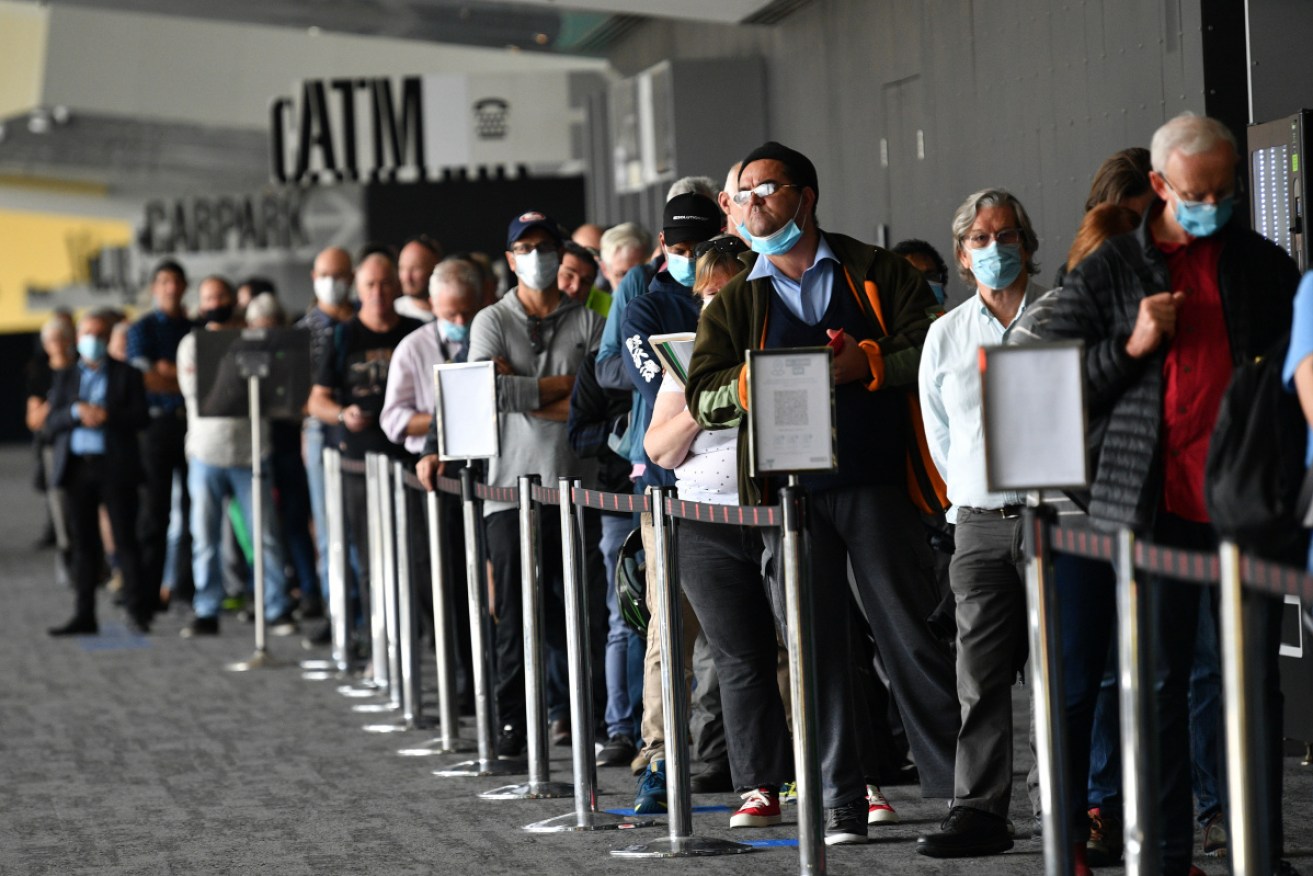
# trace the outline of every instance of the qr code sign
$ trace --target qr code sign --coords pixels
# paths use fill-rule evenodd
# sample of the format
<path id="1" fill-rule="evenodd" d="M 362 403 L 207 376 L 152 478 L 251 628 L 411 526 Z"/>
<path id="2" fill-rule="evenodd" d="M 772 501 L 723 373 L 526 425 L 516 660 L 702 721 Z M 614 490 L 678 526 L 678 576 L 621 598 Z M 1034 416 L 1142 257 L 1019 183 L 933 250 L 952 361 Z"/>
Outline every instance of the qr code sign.
<path id="1" fill-rule="evenodd" d="M 774 390 L 773 399 L 775 412 L 774 423 L 775 427 L 799 427 L 807 425 L 807 392 L 803 390 Z"/>

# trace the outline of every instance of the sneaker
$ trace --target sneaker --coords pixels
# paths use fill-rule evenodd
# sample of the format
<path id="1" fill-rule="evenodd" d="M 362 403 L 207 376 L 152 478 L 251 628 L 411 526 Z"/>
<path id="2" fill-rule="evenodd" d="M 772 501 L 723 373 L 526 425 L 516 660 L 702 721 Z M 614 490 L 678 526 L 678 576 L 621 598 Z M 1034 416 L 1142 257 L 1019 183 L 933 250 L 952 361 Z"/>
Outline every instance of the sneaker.
<path id="1" fill-rule="evenodd" d="M 762 787 L 741 795 L 744 804 L 730 817 L 730 828 L 751 827 L 764 827 L 779 824 L 781 820 L 781 814 L 778 791 L 767 787 Z"/>
<path id="2" fill-rule="evenodd" d="M 797 786 L 796 782 L 785 782 L 780 788 L 779 792 L 781 803 L 787 805 L 797 803 Z"/>
<path id="3" fill-rule="evenodd" d="M 639 750 L 630 763 L 631 772 L 635 777 L 640 776 L 646 771 L 651 758 L 650 753 L 645 750 Z"/>
<path id="4" fill-rule="evenodd" d="M 221 611 L 228 613 L 233 613 L 242 611 L 246 606 L 246 600 L 245 596 L 225 596 L 221 602 Z"/>
<path id="5" fill-rule="evenodd" d="M 1228 849 L 1228 839 L 1227 824 L 1222 812 L 1218 811 L 1209 818 L 1203 827 L 1202 848 L 1204 855 L 1215 857 L 1226 857 Z"/>
<path id="6" fill-rule="evenodd" d="M 868 843 L 867 808 L 866 798 L 862 797 L 835 808 L 825 809 L 825 845 L 858 844 Z"/>
<path id="7" fill-rule="evenodd" d="M 940 831 L 919 837 L 917 843 L 917 853 L 928 857 L 943 858 L 974 857 L 999 854 L 1013 848 L 1013 838 L 1009 834 L 1006 818 L 965 806 L 954 806 L 940 827 Z"/>
<path id="8" fill-rule="evenodd" d="M 868 813 L 867 824 L 896 824 L 900 822 L 899 816 L 877 786 L 867 784 L 867 793 Z"/>
<path id="9" fill-rule="evenodd" d="M 215 636 L 219 634 L 219 622 L 217 617 L 204 618 L 196 616 L 187 626 L 183 627 L 179 634 L 184 638 Z"/>
<path id="10" fill-rule="evenodd" d="M 667 809 L 667 793 L 664 757 L 656 757 L 651 760 L 646 771 L 642 775 L 639 780 L 634 806 L 634 814 L 646 814 L 665 813 Z"/>
<path id="11" fill-rule="evenodd" d="M 631 761 L 636 752 L 634 744 L 630 738 L 622 734 L 616 734 L 609 737 L 597 755 L 596 766 L 605 767 L 623 766 Z"/>
<path id="12" fill-rule="evenodd" d="M 496 753 L 499 758 L 511 759 L 519 757 L 524 752 L 526 743 L 524 732 L 517 729 L 512 725 L 507 724 L 502 729 L 496 747 Z"/>
<path id="13" fill-rule="evenodd" d="M 1113 812 L 1104 812 L 1098 807 L 1088 810 L 1090 826 L 1089 838 L 1086 845 L 1088 862 L 1091 867 L 1105 867 L 1118 865 L 1122 858 L 1124 843 L 1123 824 L 1120 816 Z"/>
<path id="14" fill-rule="evenodd" d="M 289 610 L 275 619 L 267 621 L 266 625 L 268 634 L 276 636 L 290 636 L 299 632 L 299 624 Z"/>

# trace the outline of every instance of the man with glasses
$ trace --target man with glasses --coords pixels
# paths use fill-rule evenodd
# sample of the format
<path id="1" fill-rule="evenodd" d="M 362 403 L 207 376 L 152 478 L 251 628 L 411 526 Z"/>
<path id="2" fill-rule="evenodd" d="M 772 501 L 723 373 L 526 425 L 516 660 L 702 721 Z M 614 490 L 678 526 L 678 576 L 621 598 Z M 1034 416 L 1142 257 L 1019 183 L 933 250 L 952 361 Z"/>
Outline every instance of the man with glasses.
<path id="1" fill-rule="evenodd" d="M 1215 119 L 1184 113 L 1161 126 L 1152 138 L 1150 183 L 1159 200 L 1147 210 L 1138 231 L 1110 240 L 1069 273 L 1047 322 L 1049 336 L 1083 340 L 1092 434 L 1109 436 L 1095 451 L 1098 462 L 1088 510 L 1096 525 L 1129 528 L 1161 544 L 1212 553 L 1218 541 L 1204 503 L 1204 466 L 1221 399 L 1238 364 L 1283 348 L 1299 277 L 1296 265 L 1279 247 L 1230 218 L 1236 197 L 1238 153 L 1232 132 Z M 1193 845 L 1188 690 L 1202 593 L 1199 584 L 1161 577 L 1150 584 L 1158 654 L 1156 692 L 1161 759 L 1160 785 L 1162 873 L 1173 876 L 1190 872 Z M 1267 825 L 1274 859 L 1282 850 L 1281 798 L 1282 704 L 1277 664 L 1281 617 L 1279 602 L 1250 593 L 1252 614 L 1261 620 L 1250 632 L 1259 662 L 1266 735 L 1263 741 L 1270 817 Z M 1303 562 L 1297 546 L 1286 562 Z M 1263 872 L 1288 872 L 1284 862 Z"/>
<path id="2" fill-rule="evenodd" d="M 1012 788 L 1013 758 L 1012 685 L 1027 653 L 1021 493 L 994 493 L 987 488 L 978 356 L 980 347 L 1002 344 L 1006 331 L 1025 308 L 1045 291 L 1031 279 L 1038 269 L 1033 257 L 1039 243 L 1023 205 L 1005 190 L 989 189 L 972 194 L 957 210 L 952 225 L 959 276 L 974 288 L 974 296 L 930 325 L 920 362 L 918 385 L 928 443 L 934 462 L 948 489 L 948 520 L 957 525 L 949 578 L 956 604 L 957 648 L 957 693 L 963 720 L 956 747 L 953 807 L 938 831 L 919 838 L 917 852 L 932 857 L 956 857 L 998 854 L 1012 847 L 1007 818 Z"/>
<path id="3" fill-rule="evenodd" d="M 500 455 L 489 462 L 488 484 L 515 488 L 519 475 L 540 474 L 544 486 L 555 488 L 559 475 L 580 476 L 586 489 L 595 487 L 596 462 L 577 458 L 569 447 L 566 424 L 575 377 L 585 357 L 598 348 L 603 323 L 600 316 L 560 292 L 557 279 L 564 242 L 559 224 L 540 212 L 528 211 L 515 218 L 508 227 L 506 259 L 519 282 L 495 304 L 477 313 L 470 330 L 468 362 L 493 361 L 497 367 L 497 406 L 500 422 Z M 505 758 L 520 755 L 525 745 L 525 699 L 523 665 L 523 630 L 518 512 L 514 503 L 484 502 L 488 552 L 493 566 L 497 672 L 496 701 L 502 727 L 497 753 Z M 569 742 L 568 666 L 566 657 L 564 600 L 558 515 L 543 513 L 540 534 L 548 715 L 554 743 Z M 590 549 L 586 561 L 599 567 L 590 580 L 601 579 L 599 552 Z M 593 616 L 599 620 L 605 610 L 598 591 Z M 600 662 L 602 641 L 598 638 L 597 657 Z M 598 533 L 585 543 L 596 545 Z"/>
<path id="4" fill-rule="evenodd" d="M 932 472 L 915 449 L 909 399 L 935 299 L 918 270 L 893 253 L 818 228 L 816 210 L 819 188 L 815 167 L 805 155 L 771 141 L 745 157 L 734 201 L 745 210 L 737 231 L 759 257 L 711 300 L 699 324 L 687 392 L 690 411 L 703 429 L 739 428 L 739 500 L 748 505 L 774 502 L 781 480 L 752 478 L 748 458 L 745 349 L 833 346 L 838 471 L 802 478 L 811 496 L 809 527 L 815 617 L 825 619 L 816 647 L 822 785 L 827 844 L 867 842 L 868 823 L 888 822 L 884 800 L 864 783 L 852 699 L 849 566 L 904 722 L 926 797 L 950 797 L 953 789 L 953 753 L 959 725 L 952 658 L 925 622 L 939 601 L 930 551 L 917 511 L 937 507 L 943 496 L 926 492 Z M 773 579 L 771 596 L 778 617 L 783 617 L 782 585 Z M 768 553 L 779 557 L 778 534 L 766 530 Z M 909 463 L 919 475 L 914 492 L 908 478 Z"/>

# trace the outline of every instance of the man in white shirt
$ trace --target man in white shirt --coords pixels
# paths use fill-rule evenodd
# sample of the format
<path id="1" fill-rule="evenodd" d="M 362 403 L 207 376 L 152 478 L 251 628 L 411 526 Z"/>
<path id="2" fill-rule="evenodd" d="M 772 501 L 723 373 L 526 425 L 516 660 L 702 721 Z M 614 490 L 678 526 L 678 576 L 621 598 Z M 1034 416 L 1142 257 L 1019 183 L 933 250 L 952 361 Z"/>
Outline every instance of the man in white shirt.
<path id="1" fill-rule="evenodd" d="M 919 394 L 932 460 L 947 483 L 950 521 L 956 523 L 956 548 L 950 567 L 950 584 L 956 600 L 957 642 L 957 691 L 963 717 L 956 750 L 953 806 L 940 831 L 920 837 L 917 852 L 932 857 L 960 857 L 1002 853 L 1013 846 L 1006 821 L 1012 786 L 1013 745 L 1011 687 L 1027 653 L 1022 512 L 1022 494 L 990 492 L 987 488 L 978 361 L 979 347 L 1001 344 L 1008 327 L 1043 290 L 1030 280 L 1037 270 L 1033 257 L 1039 243 L 1023 206 L 1008 192 L 991 188 L 969 196 L 952 220 L 959 275 L 977 294 L 930 325 L 919 366 Z"/>

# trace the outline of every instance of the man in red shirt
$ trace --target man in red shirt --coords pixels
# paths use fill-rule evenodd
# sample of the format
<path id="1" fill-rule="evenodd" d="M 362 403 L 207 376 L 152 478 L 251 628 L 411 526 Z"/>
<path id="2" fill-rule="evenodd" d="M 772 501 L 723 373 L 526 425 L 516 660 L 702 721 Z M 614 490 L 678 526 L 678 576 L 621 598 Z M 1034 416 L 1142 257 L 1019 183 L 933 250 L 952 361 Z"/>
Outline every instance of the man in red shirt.
<path id="1" fill-rule="evenodd" d="M 1217 120 L 1189 114 L 1169 120 L 1153 136 L 1151 186 L 1160 200 L 1148 209 L 1139 231 L 1109 241 L 1070 273 L 1047 327 L 1048 335 L 1085 341 L 1092 443 L 1098 456 L 1090 498 L 1090 516 L 1098 526 L 1127 527 L 1161 544 L 1212 552 L 1218 544 L 1203 501 L 1205 461 L 1220 402 L 1237 364 L 1271 351 L 1289 329 L 1298 270 L 1283 250 L 1230 218 L 1237 194 L 1237 149 L 1231 132 Z M 1191 871 L 1193 837 L 1189 733 L 1188 686 L 1201 601 L 1200 585 L 1163 577 L 1150 584 L 1155 603 L 1156 701 L 1161 748 L 1162 874 L 1184 876 Z M 1280 605 L 1252 594 L 1256 655 L 1262 671 L 1270 828 L 1273 857 L 1281 852 L 1281 698 L 1277 669 Z"/>

